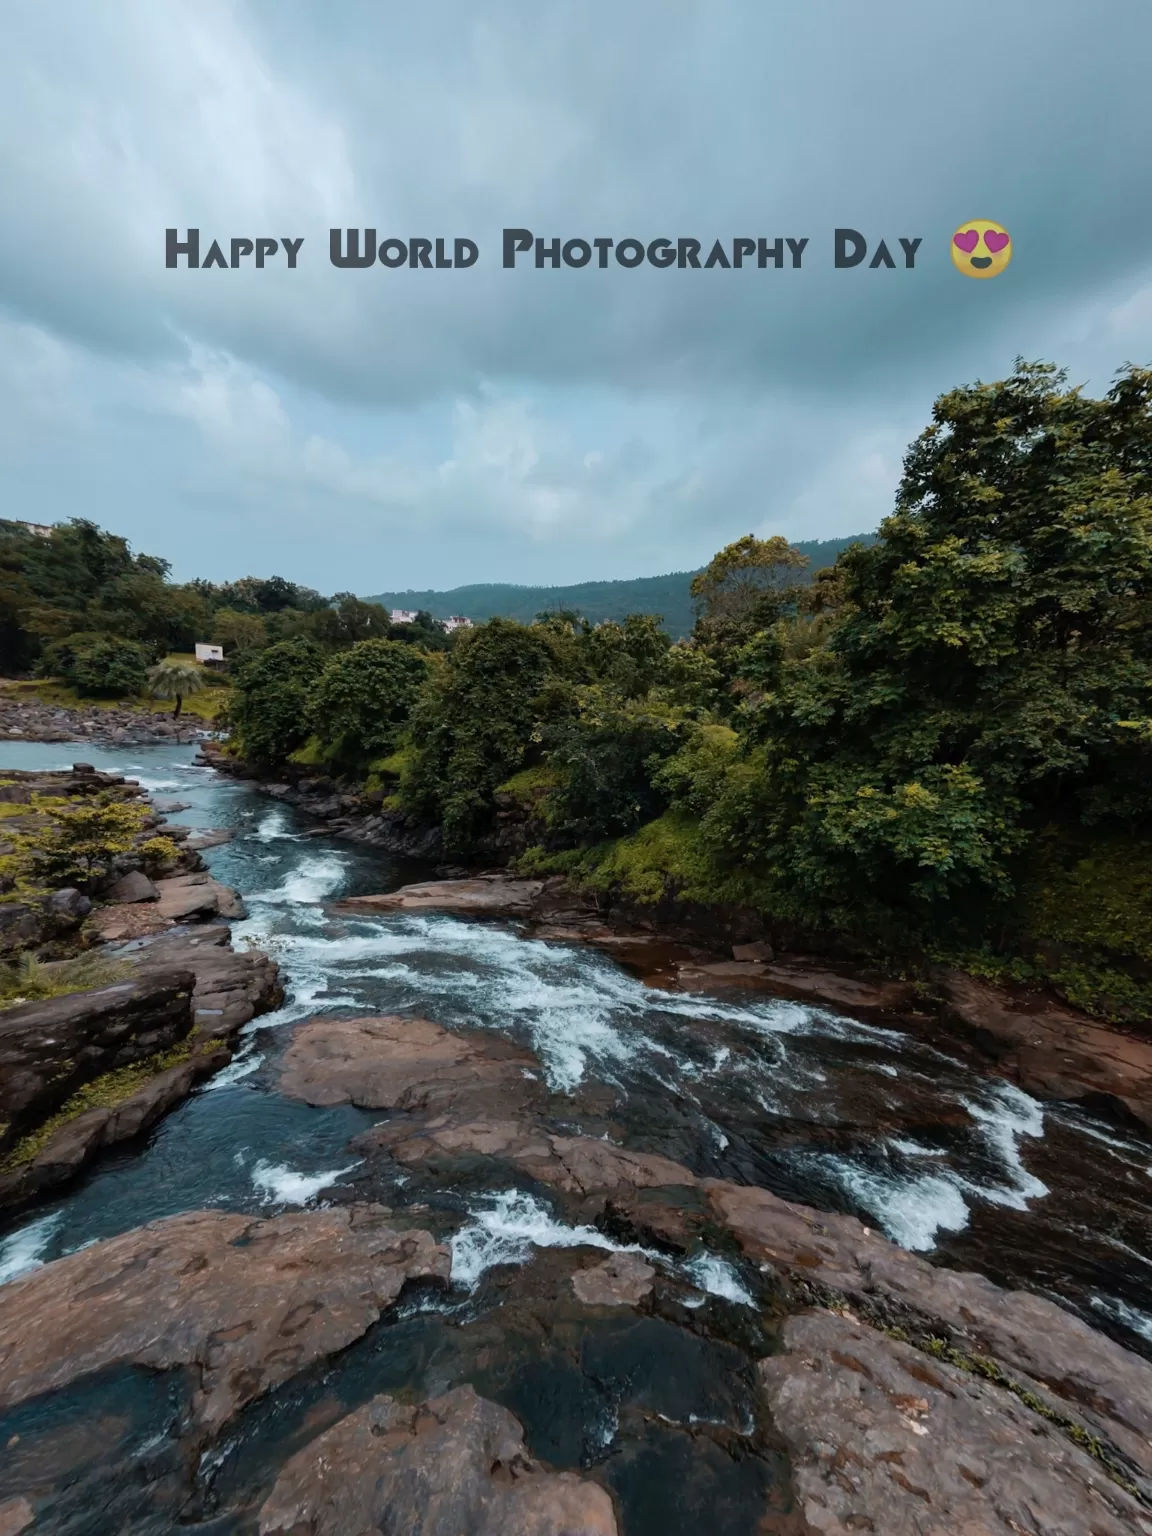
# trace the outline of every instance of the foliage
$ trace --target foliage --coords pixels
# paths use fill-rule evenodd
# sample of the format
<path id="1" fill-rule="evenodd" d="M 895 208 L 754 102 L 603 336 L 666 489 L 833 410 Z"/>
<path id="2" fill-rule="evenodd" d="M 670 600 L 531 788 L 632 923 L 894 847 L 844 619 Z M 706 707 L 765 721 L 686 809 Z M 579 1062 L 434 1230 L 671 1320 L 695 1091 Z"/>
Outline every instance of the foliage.
<path id="1" fill-rule="evenodd" d="M 400 733 L 428 671 L 424 658 L 409 646 L 386 639 L 364 639 L 330 658 L 311 690 L 308 703 L 310 726 L 323 742 L 332 744 L 331 761 L 359 763 L 389 752 L 397 745 Z"/>
<path id="2" fill-rule="evenodd" d="M 73 806 L 41 796 L 32 796 L 32 810 L 48 812 L 50 819 L 46 825 L 32 830 L 24 836 L 23 843 L 30 856 L 30 867 L 34 876 L 56 886 L 76 884 L 84 888 L 109 871 L 115 857 L 132 849 L 148 815 L 147 808 L 133 802 L 117 800 L 104 793 Z"/>
<path id="3" fill-rule="evenodd" d="M 541 626 L 528 627 L 496 618 L 489 623 L 461 633 L 443 668 L 433 674 L 412 716 L 411 731 L 416 756 L 401 781 L 400 794 L 405 810 L 434 818 L 441 824 L 446 847 L 463 850 L 473 845 L 492 809 L 494 788 L 526 764 L 528 755 L 540 755 L 543 726 L 572 705 L 553 670 L 560 651 L 558 641 Z"/>
<path id="4" fill-rule="evenodd" d="M 260 615 L 226 607 L 218 610 L 214 616 L 211 632 L 212 642 L 223 647 L 226 660 L 234 660 L 252 651 L 263 649 L 269 643 L 266 623 Z"/>
<path id="5" fill-rule="evenodd" d="M 310 692 L 323 670 L 327 654 L 311 640 L 282 641 L 254 654 L 237 666 L 234 675 L 235 691 L 228 711 L 231 726 L 240 755 L 258 764 L 279 764 L 309 737 L 308 714 Z"/>
<path id="6" fill-rule="evenodd" d="M 119 982 L 132 974 L 132 964 L 89 952 L 68 960 L 44 963 L 30 954 L 21 955 L 14 961 L 0 965 L 0 1008 L 14 1007 L 26 1002 L 49 999 Z"/>
<path id="7" fill-rule="evenodd" d="M 40 664 L 47 675 L 60 677 L 73 686 L 81 697 L 102 697 L 121 698 L 140 693 L 143 689 L 152 655 L 145 646 L 118 636 L 96 633 L 77 633 L 48 645 Z"/>
<path id="8" fill-rule="evenodd" d="M 549 798 L 547 821 L 561 836 L 591 843 L 630 832 L 643 823 L 661 814 L 668 804 L 668 795 L 654 779 L 655 769 L 675 751 L 680 722 L 671 712 L 597 686 L 580 689 L 578 714 L 561 722 L 549 735 L 550 765 L 559 774 L 560 783 Z"/>

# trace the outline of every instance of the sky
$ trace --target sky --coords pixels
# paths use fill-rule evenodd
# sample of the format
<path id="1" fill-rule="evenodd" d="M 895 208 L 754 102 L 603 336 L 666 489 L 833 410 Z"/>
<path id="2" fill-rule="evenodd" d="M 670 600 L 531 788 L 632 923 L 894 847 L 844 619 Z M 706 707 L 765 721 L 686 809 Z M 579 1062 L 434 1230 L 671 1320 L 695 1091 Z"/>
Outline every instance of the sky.
<path id="1" fill-rule="evenodd" d="M 745 532 L 809 540 L 873 530 L 890 509 L 907 443 L 929 422 L 933 398 L 960 383 L 1005 376 L 1017 356 L 1054 361 L 1096 394 L 1125 362 L 1152 363 L 1152 114 L 1146 109 L 1152 14 L 1148 0 L 868 0 L 447 0 L 404 6 L 371 0 L 6 0 L 0 11 L 0 515 L 44 522 L 87 516 L 172 562 L 177 579 L 277 573 L 327 592 L 441 588 L 483 581 L 559 584 L 694 568 Z M 560 239 L 714 239 L 808 237 L 801 269 L 560 268 L 500 264 L 504 227 Z M 330 228 L 376 228 L 378 238 L 471 238 L 481 254 L 468 270 L 338 269 L 329 260 Z M 280 251 L 262 270 L 166 268 L 165 229 L 200 229 L 203 256 L 212 239 L 304 238 L 293 271 Z M 1012 234 L 1012 264 L 994 280 L 969 281 L 950 262 L 952 231 L 974 218 L 995 219 Z M 833 267 L 836 227 L 891 245 L 898 268 Z M 898 237 L 922 239 L 913 271 L 904 268 Z"/>

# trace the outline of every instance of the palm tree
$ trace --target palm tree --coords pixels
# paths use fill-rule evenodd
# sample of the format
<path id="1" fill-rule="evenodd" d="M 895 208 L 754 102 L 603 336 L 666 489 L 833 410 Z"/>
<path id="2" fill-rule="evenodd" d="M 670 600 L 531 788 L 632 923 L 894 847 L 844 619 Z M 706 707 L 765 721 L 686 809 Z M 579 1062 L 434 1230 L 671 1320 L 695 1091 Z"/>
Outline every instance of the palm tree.
<path id="1" fill-rule="evenodd" d="M 153 697 L 176 699 L 172 718 L 178 718 L 182 709 L 184 696 L 191 696 L 203 690 L 206 686 L 203 668 L 193 663 L 167 659 L 150 668 L 147 675 Z"/>

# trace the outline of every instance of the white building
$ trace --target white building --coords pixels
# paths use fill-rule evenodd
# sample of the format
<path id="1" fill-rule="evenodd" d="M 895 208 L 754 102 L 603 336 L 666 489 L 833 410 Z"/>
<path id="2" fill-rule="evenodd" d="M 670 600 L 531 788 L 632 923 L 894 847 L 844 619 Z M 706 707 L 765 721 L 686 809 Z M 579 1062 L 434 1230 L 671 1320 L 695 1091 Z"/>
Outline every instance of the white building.
<path id="1" fill-rule="evenodd" d="M 195 643 L 195 660 L 201 664 L 221 664 L 224 660 L 223 646 L 201 643 Z"/>
<path id="2" fill-rule="evenodd" d="M 399 609 L 390 611 L 390 617 L 391 623 L 396 625 L 414 623 L 417 619 L 418 615 L 417 611 Z"/>
<path id="3" fill-rule="evenodd" d="M 470 618 L 463 616 L 451 616 L 441 622 L 445 630 L 450 633 L 458 629 L 474 627 L 473 622 Z"/>
<path id="4" fill-rule="evenodd" d="M 20 525 L 36 536 L 43 538 L 50 538 L 53 531 L 53 526 L 22 520 L 20 520 Z"/>

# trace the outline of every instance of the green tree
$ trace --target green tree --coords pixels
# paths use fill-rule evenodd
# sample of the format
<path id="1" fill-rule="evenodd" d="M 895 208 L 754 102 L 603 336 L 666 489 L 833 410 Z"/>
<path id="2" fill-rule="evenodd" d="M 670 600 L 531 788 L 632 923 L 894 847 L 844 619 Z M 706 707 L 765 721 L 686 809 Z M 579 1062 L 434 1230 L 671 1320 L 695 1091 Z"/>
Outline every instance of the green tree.
<path id="1" fill-rule="evenodd" d="M 59 677 L 73 686 L 82 696 L 122 698 L 139 694 L 144 690 L 151 653 L 147 647 L 122 637 L 95 632 L 74 634 L 48 645 L 38 665 L 42 675 Z"/>
<path id="2" fill-rule="evenodd" d="M 1087 398 L 1050 365 L 1019 364 L 1010 379 L 953 390 L 936 401 L 932 423 L 909 450 L 895 509 L 873 547 L 849 549 L 837 562 L 836 617 L 825 643 L 781 662 L 777 679 L 741 716 L 753 774 L 741 777 L 739 794 L 721 795 L 706 819 L 731 857 L 758 857 L 773 867 L 788 898 L 831 921 L 858 924 L 864 912 L 910 932 L 983 931 L 1014 887 L 1014 857 L 1047 821 L 1143 826 L 1152 812 L 1152 372 L 1128 367 L 1102 401 Z"/>
<path id="3" fill-rule="evenodd" d="M 150 691 L 154 697 L 175 699 L 173 718 L 178 718 L 181 713 L 184 697 L 200 693 L 207 685 L 204 669 L 196 664 L 172 660 L 165 660 L 150 668 L 147 675 Z"/>
<path id="4" fill-rule="evenodd" d="M 392 752 L 428 672 L 425 658 L 409 646 L 385 639 L 365 639 L 330 658 L 309 694 L 309 720 L 313 731 L 325 745 L 333 748 L 333 760 L 354 763 Z"/>
<path id="5" fill-rule="evenodd" d="M 87 890 L 97 878 L 107 875 L 116 856 L 131 851 L 141 833 L 147 816 L 147 808 L 133 803 L 114 800 L 106 794 L 72 808 L 38 796 L 33 798 L 33 808 L 48 814 L 51 819 L 47 825 L 26 835 L 22 840 L 24 848 L 30 851 L 31 870 L 36 877 L 56 885 L 74 882 Z"/>
<path id="6" fill-rule="evenodd" d="M 327 662 L 327 655 L 314 641 L 300 639 L 280 642 L 248 657 L 236 667 L 233 676 L 235 691 L 229 707 L 231 727 L 242 755 L 256 763 L 269 766 L 279 765 L 305 741 L 310 733 L 308 710 L 310 692 Z"/>
<path id="7" fill-rule="evenodd" d="M 540 626 L 524 626 L 508 620 L 495 619 L 460 634 L 444 665 L 433 674 L 412 715 L 412 736 L 417 749 L 412 766 L 402 781 L 401 794 L 407 809 L 440 821 L 446 846 L 463 852 L 473 845 L 492 813 L 494 789 L 540 754 L 543 725 L 572 705 L 562 689 L 554 689 L 557 639 Z"/>
<path id="8" fill-rule="evenodd" d="M 221 608 L 214 615 L 211 631 L 212 642 L 224 648 L 227 659 L 233 660 L 250 652 L 262 649 L 269 643 L 265 621 L 258 615 L 229 608 Z"/>

